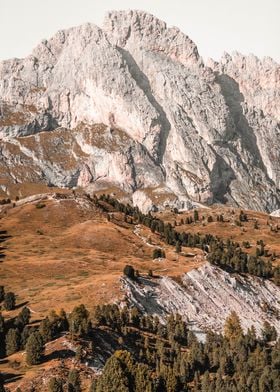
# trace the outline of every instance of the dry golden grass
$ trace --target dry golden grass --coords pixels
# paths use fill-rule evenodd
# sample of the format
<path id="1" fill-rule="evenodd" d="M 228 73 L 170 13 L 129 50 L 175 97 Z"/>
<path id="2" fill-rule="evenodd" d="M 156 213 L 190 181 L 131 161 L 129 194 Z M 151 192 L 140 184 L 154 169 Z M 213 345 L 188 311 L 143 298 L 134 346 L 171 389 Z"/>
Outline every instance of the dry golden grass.
<path id="1" fill-rule="evenodd" d="M 20 197 L 18 198 L 21 199 L 38 194 L 50 193 L 50 192 L 54 193 L 57 192 L 67 194 L 72 194 L 72 191 L 68 189 L 64 189 L 56 187 L 49 187 L 48 185 L 40 183 L 25 183 L 21 184 L 17 183 L 18 184 L 6 183 L 1 178 L 0 185 L 6 185 L 9 191 L 9 194 L 0 189 L 0 199 L 9 197 L 11 200 L 15 201 L 16 197 Z"/>
<path id="2" fill-rule="evenodd" d="M 6 256 L 0 266 L 0 274 L 1 284 L 18 295 L 17 303 L 22 303 L 27 301 L 36 318 L 45 316 L 51 308 L 58 310 L 62 307 L 69 312 L 76 304 L 83 303 L 91 310 L 96 304 L 118 300 L 122 295 L 120 284 L 120 279 L 125 264 L 131 264 L 142 273 L 147 273 L 149 269 L 157 273 L 177 276 L 197 266 L 202 262 L 176 255 L 173 248 L 159 242 L 158 235 L 152 235 L 147 228 L 141 229 L 141 236 L 147 238 L 151 236 L 151 243 L 165 247 L 167 259 L 162 261 L 153 261 L 151 257 L 153 248 L 149 246 L 133 232 L 134 225 L 119 226 L 117 219 L 113 222 L 108 222 L 104 214 L 92 206 L 89 208 L 83 207 L 75 198 L 68 199 L 44 201 L 45 207 L 38 209 L 34 203 L 9 209 L 0 221 L 1 230 L 6 230 L 11 237 L 5 243 L 5 252 Z"/>

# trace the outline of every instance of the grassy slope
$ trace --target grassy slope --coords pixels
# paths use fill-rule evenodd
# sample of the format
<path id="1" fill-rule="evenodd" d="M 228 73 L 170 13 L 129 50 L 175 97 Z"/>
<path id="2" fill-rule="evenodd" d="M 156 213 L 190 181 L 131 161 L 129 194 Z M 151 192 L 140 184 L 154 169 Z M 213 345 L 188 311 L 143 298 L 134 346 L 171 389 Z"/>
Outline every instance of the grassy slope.
<path id="1" fill-rule="evenodd" d="M 27 302 L 32 311 L 32 321 L 42 318 L 53 308 L 58 310 L 62 307 L 69 312 L 76 304 L 84 303 L 91 311 L 96 304 L 114 301 L 122 296 L 119 279 L 126 264 L 131 264 L 142 273 L 146 273 L 150 269 L 161 275 L 176 277 L 202 264 L 204 260 L 201 251 L 184 247 L 183 251 L 196 254 L 196 258 L 179 256 L 175 253 L 173 248 L 161 243 L 158 236 L 145 227 L 141 227 L 138 236 L 134 233 L 135 227 L 124 222 L 122 214 L 114 213 L 114 219 L 108 222 L 105 214 L 81 196 L 76 199 L 70 194 L 67 199 L 43 201 L 46 207 L 39 209 L 32 203 L 9 209 L 0 215 L 0 230 L 6 230 L 11 237 L 1 244 L 4 248 L 5 256 L 0 265 L 0 280 L 7 290 L 13 290 L 17 295 L 17 303 L 22 304 Z M 178 225 L 177 230 L 216 234 L 225 239 L 229 237 L 241 242 L 249 240 L 254 246 L 248 251 L 254 253 L 256 241 L 262 238 L 270 251 L 275 251 L 278 256 L 276 263 L 280 262 L 280 235 L 270 231 L 267 221 L 274 226 L 280 225 L 280 218 L 270 218 L 265 214 L 248 211 L 249 222 L 240 227 L 233 224 L 239 214 L 239 210 L 235 210 L 233 215 L 231 209 L 223 207 L 216 207 L 210 210 L 199 210 L 200 217 L 211 215 L 215 218 L 217 214 L 223 214 L 226 222 L 207 223 L 207 219 L 188 225 Z M 9 362 L 0 362 L 0 371 L 23 375 L 23 380 L 27 380 L 58 365 L 59 360 L 51 359 L 38 367 L 27 368 L 22 353 L 18 353 L 8 358 Z M 146 244 L 145 237 L 154 246 L 163 246 L 167 256 L 166 260 L 154 262 L 151 258 L 153 247 Z M 177 215 L 171 212 L 158 214 L 164 221 L 177 222 L 193 214 L 192 212 Z M 5 318 L 18 314 L 19 310 L 11 312 L 4 312 Z M 14 360 L 19 361 L 18 369 L 13 369 L 12 364 Z M 259 229 L 254 229 L 254 220 L 258 219 Z M 54 344 L 53 351 L 59 350 L 58 343 Z M 52 353 L 52 347 L 48 347 L 49 352 Z"/>

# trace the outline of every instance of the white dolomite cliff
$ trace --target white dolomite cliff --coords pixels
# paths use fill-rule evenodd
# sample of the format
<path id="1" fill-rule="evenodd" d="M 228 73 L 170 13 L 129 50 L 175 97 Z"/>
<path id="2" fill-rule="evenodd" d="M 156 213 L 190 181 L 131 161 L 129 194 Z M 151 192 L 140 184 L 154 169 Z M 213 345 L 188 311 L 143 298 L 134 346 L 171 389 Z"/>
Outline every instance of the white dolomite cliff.
<path id="1" fill-rule="evenodd" d="M 280 208 L 279 183 L 280 164 L 279 149 L 280 136 L 279 123 L 279 65 L 271 60 L 261 61 L 250 56 L 227 56 L 219 63 L 212 62 L 206 67 L 191 39 L 174 27 L 170 28 L 152 15 L 139 11 L 114 11 L 106 16 L 102 29 L 90 23 L 59 32 L 51 39 L 42 41 L 27 58 L 7 60 L 0 63 L 0 156 L 1 184 L 6 186 L 11 182 L 38 181 L 60 186 L 83 186 L 100 181 L 114 184 L 131 193 L 144 189 L 142 194 L 137 193 L 133 199 L 148 207 L 151 202 L 143 200 L 147 188 L 166 189 L 180 202 L 187 204 L 189 200 L 206 203 L 229 202 L 244 208 L 272 211 Z M 23 163 L 28 170 L 22 170 Z"/>
<path id="2" fill-rule="evenodd" d="M 139 283 L 123 277 L 123 287 L 129 304 L 137 307 L 142 311 L 149 314 L 158 315 L 163 322 L 169 313 L 179 313 L 186 321 L 204 331 L 209 329 L 218 332 L 222 332 L 225 321 L 228 315 L 234 310 L 238 315 L 244 332 L 253 325 L 260 336 L 264 321 L 268 321 L 280 334 L 280 322 L 279 318 L 280 306 L 280 289 L 270 281 L 254 277 L 243 277 L 237 274 L 230 274 L 208 263 L 203 266 L 184 275 L 180 285 L 170 278 L 166 277 L 155 280 L 140 278 Z"/>

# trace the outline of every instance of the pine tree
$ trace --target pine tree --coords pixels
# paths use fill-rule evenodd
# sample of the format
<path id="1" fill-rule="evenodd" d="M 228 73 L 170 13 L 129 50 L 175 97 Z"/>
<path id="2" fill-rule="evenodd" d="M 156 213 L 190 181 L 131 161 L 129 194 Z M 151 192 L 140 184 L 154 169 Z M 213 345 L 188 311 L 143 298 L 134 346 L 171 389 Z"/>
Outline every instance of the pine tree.
<path id="1" fill-rule="evenodd" d="M 0 314 L 0 334 L 5 332 L 5 325 L 4 316 L 3 318 L 1 311 Z"/>
<path id="2" fill-rule="evenodd" d="M 225 321 L 224 330 L 225 337 L 231 341 L 236 340 L 242 336 L 242 329 L 239 318 L 236 312 L 234 311 L 232 311 Z"/>
<path id="3" fill-rule="evenodd" d="M 64 309 L 62 307 L 59 312 L 59 331 L 61 332 L 68 331 L 69 329 L 69 322 L 68 322 L 66 313 Z"/>
<path id="4" fill-rule="evenodd" d="M 27 326 L 26 325 L 21 333 L 21 349 L 24 349 L 26 345 L 28 338 L 31 334 L 32 332 L 33 334 L 34 330 L 33 328 L 30 328 Z"/>
<path id="5" fill-rule="evenodd" d="M 46 343 L 51 340 L 52 336 L 51 324 L 49 318 L 47 317 L 41 321 L 39 327 L 39 331 L 43 339 L 44 343 Z"/>
<path id="6" fill-rule="evenodd" d="M 210 380 L 209 371 L 206 371 L 203 376 L 202 378 L 201 389 L 202 392 L 208 392 L 209 390 Z"/>
<path id="7" fill-rule="evenodd" d="M 4 379 L 1 373 L 0 374 L 0 392 L 6 392 L 6 390 L 4 386 Z"/>
<path id="8" fill-rule="evenodd" d="M 0 311 L 0 357 L 4 356 L 5 352 L 5 323 L 4 318 Z"/>
<path id="9" fill-rule="evenodd" d="M 89 313 L 85 306 L 82 304 L 80 305 L 75 307 L 70 315 L 69 320 L 69 331 L 73 334 L 77 334 L 81 336 L 88 333 L 89 327 Z"/>
<path id="10" fill-rule="evenodd" d="M 4 308 L 7 310 L 13 310 L 15 307 L 15 294 L 13 292 L 9 292 L 5 294 L 4 301 Z"/>
<path id="11" fill-rule="evenodd" d="M 181 245 L 181 244 L 178 240 L 176 243 L 176 253 L 181 253 L 182 250 Z"/>
<path id="12" fill-rule="evenodd" d="M 48 391 L 51 392 L 63 392 L 63 384 L 62 380 L 54 377 L 55 378 L 51 378 L 48 385 Z"/>
<path id="13" fill-rule="evenodd" d="M 69 373 L 68 378 L 68 391 L 71 392 L 80 392 L 81 390 L 81 382 L 80 378 L 79 373 L 76 369 L 72 369 Z"/>
<path id="14" fill-rule="evenodd" d="M 123 271 L 124 275 L 133 280 L 135 279 L 135 272 L 134 268 L 130 265 L 126 265 Z"/>
<path id="15" fill-rule="evenodd" d="M 0 288 L 0 302 L 2 302 L 3 301 L 5 297 L 5 293 L 4 286 L 1 285 Z"/>
<path id="16" fill-rule="evenodd" d="M 121 392 L 129 392 L 129 381 L 121 365 L 120 360 L 114 355 L 108 359 L 106 363 L 104 368 L 103 373 L 98 380 L 97 387 L 96 391 L 105 392 L 114 392 L 112 391 Z"/>
<path id="17" fill-rule="evenodd" d="M 277 338 L 277 332 L 274 326 L 270 325 L 266 320 L 263 325 L 262 334 L 263 340 L 266 342 L 275 341 Z"/>
<path id="18" fill-rule="evenodd" d="M 29 365 L 34 365 L 39 364 L 42 358 L 44 351 L 44 346 L 43 339 L 41 335 L 38 331 L 36 331 L 30 335 L 27 341 L 26 346 L 26 360 Z"/>
<path id="19" fill-rule="evenodd" d="M 20 335 L 18 329 L 12 328 L 8 330 L 6 337 L 6 353 L 8 356 L 18 351 L 20 347 Z"/>
<path id="20" fill-rule="evenodd" d="M 27 325 L 29 323 L 31 315 L 29 308 L 25 307 L 24 307 L 19 314 L 16 319 L 16 325 L 22 330 L 26 324 Z"/>

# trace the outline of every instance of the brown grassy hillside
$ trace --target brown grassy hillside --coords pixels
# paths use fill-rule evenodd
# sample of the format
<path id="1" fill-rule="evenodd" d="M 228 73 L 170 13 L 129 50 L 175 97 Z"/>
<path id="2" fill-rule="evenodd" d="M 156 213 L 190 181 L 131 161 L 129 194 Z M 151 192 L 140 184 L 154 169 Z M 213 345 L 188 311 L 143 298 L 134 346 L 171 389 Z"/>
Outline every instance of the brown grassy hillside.
<path id="1" fill-rule="evenodd" d="M 91 309 L 95 304 L 113 301 L 122 296 L 119 279 L 126 264 L 130 264 L 141 272 L 146 273 L 151 269 L 156 273 L 178 276 L 192 268 L 200 265 L 201 261 L 186 258 L 175 253 L 174 248 L 160 242 L 157 235 L 152 235 L 149 229 L 141 227 L 135 235 L 135 226 L 123 222 L 122 214 L 114 214 L 114 218 L 109 222 L 106 215 L 84 196 L 76 196 L 70 195 L 66 198 L 57 198 L 26 204 L 12 208 L 2 207 L 6 212 L 1 214 L 0 226 L 2 230 L 7 231 L 7 238 L 3 244 L 5 256 L 0 265 L 0 280 L 7 290 L 11 290 L 17 293 L 19 303 L 28 301 L 30 308 L 39 316 L 44 316 L 51 308 L 58 309 L 62 307 L 70 311 L 75 304 L 84 303 Z M 153 249 L 157 244 L 164 247 L 167 258 L 162 261 L 153 261 L 151 257 Z M 198 255 L 202 252 L 196 249 L 194 253 Z M 150 241 L 151 245 L 146 244 L 146 238 Z"/>

